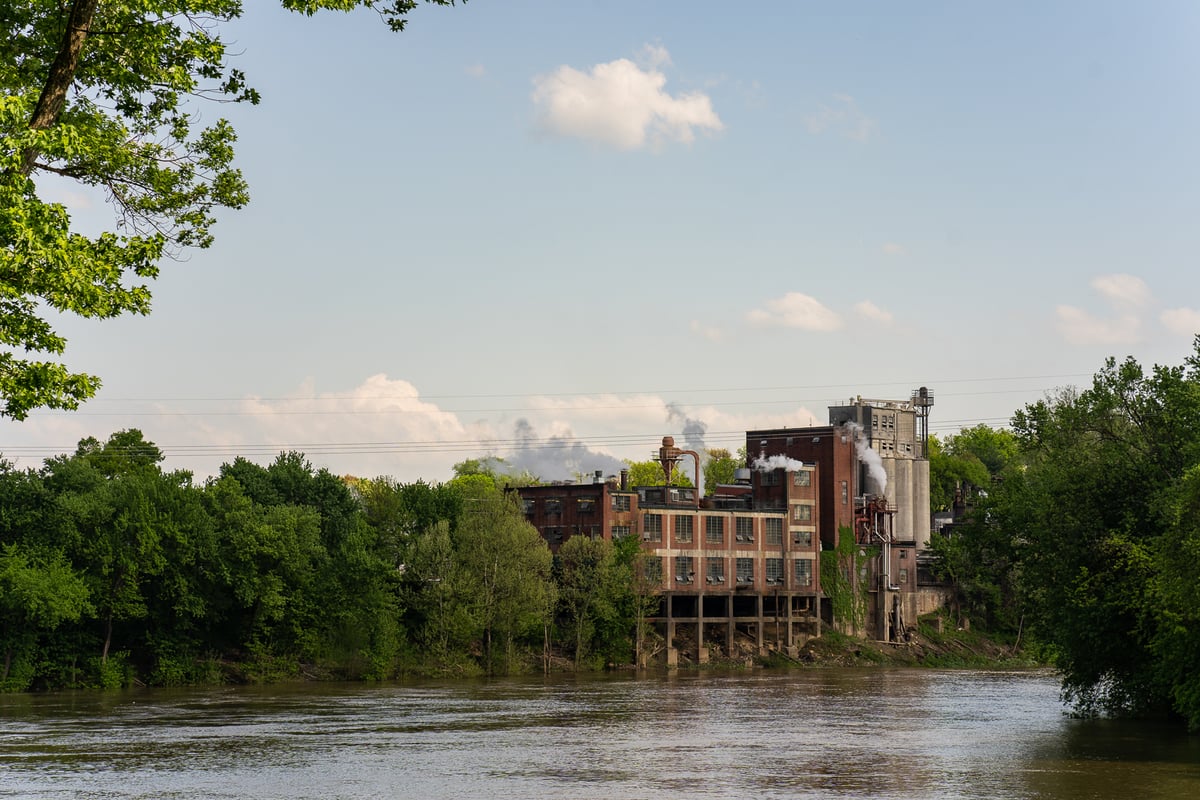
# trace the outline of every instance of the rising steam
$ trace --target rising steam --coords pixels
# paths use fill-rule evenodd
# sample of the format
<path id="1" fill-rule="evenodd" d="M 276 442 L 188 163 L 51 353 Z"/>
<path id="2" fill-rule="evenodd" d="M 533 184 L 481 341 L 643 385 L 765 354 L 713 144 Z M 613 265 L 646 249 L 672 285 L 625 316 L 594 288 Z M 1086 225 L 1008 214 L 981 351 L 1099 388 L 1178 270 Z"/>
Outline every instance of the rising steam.
<path id="1" fill-rule="evenodd" d="M 885 494 L 888 479 L 880 455 L 869 444 L 864 434 L 862 426 L 852 422 L 847 422 L 846 426 L 855 438 L 855 451 L 858 461 L 866 467 L 869 481 L 876 487 L 876 494 Z"/>
<path id="2" fill-rule="evenodd" d="M 760 456 L 753 461 L 752 466 L 756 471 L 765 472 L 769 472 L 778 469 L 783 469 L 789 472 L 794 472 L 802 469 L 804 465 L 802 461 L 795 460 L 784 455 L 775 455 L 768 457 L 761 453 Z"/>

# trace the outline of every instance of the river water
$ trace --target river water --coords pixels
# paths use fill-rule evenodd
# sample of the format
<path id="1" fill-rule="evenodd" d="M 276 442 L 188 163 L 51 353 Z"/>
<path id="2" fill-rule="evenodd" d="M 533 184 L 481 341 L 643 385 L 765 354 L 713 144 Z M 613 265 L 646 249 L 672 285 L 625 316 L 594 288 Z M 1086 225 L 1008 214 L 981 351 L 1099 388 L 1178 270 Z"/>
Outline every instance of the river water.
<path id="1" fill-rule="evenodd" d="M 564 677 L 373 686 L 312 684 L 291 686 L 0 696 L 0 798 L 233 798 L 259 800 L 291 798 L 479 798 L 483 800 L 549 798 L 621 800 L 627 798 L 1188 798 L 1200 798 L 1200 739 L 1164 726 L 1070 719 L 1059 702 L 1057 680 L 1047 673 L 968 671 L 812 669 L 804 671 Z"/>

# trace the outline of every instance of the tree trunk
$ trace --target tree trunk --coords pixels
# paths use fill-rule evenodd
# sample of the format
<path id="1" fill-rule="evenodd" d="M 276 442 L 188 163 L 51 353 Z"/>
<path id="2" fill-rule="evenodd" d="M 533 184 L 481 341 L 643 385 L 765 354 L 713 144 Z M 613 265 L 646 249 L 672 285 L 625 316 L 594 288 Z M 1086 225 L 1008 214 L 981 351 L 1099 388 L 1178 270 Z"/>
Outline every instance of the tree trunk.
<path id="1" fill-rule="evenodd" d="M 46 130 L 57 123 L 65 107 L 67 94 L 75 76 L 82 51 L 100 0 L 74 0 L 59 51 L 51 65 L 39 99 L 30 120 L 29 127 L 34 130 Z M 24 153 L 23 174 L 27 175 L 31 172 L 38 153 L 31 149 Z"/>
<path id="2" fill-rule="evenodd" d="M 110 647 L 112 635 L 112 617 L 111 613 L 106 617 L 105 624 L 105 639 L 102 651 L 101 664 L 106 663 Z"/>

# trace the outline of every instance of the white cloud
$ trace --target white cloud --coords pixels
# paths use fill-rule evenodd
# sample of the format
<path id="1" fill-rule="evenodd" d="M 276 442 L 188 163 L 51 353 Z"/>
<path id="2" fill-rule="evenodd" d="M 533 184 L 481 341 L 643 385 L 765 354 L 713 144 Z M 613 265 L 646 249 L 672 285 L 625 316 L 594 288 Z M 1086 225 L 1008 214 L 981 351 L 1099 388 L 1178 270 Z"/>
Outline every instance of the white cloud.
<path id="1" fill-rule="evenodd" d="M 595 65 L 586 73 L 565 65 L 548 74 L 535 77 L 532 99 L 538 111 L 538 126 L 554 135 L 584 139 L 624 150 L 633 150 L 670 141 L 688 144 L 693 141 L 697 130 L 712 132 L 723 130 L 723 124 L 713 108 L 710 98 L 700 91 L 673 96 L 663 90 L 667 79 L 657 67 L 669 63 L 669 53 L 661 46 L 647 45 L 643 52 L 648 64 L 644 69 L 626 58 Z"/>
<path id="2" fill-rule="evenodd" d="M 892 313 L 880 308 L 870 301 L 866 300 L 857 303 L 854 307 L 855 311 L 863 318 L 886 325 L 893 321 L 893 315 Z"/>
<path id="3" fill-rule="evenodd" d="M 1182 307 L 1162 311 L 1159 318 L 1161 323 L 1173 333 L 1184 336 L 1194 336 L 1200 333 L 1200 310 Z"/>
<path id="4" fill-rule="evenodd" d="M 723 331 L 720 327 L 706 325 L 698 320 L 692 320 L 689 326 L 692 333 L 705 339 L 713 342 L 720 341 L 723 337 Z"/>
<path id="5" fill-rule="evenodd" d="M 790 292 L 781 297 L 767 301 L 765 309 L 754 309 L 747 314 L 747 320 L 754 325 L 766 327 L 772 326 L 796 328 L 812 331 L 827 332 L 841 329 L 843 322 L 839 315 L 811 296 L 797 292 Z"/>
<path id="6" fill-rule="evenodd" d="M 475 64 L 471 65 L 468 65 L 464 70 L 466 74 L 474 78 L 482 78 L 486 76 L 487 72 L 486 68 L 481 64 Z"/>
<path id="7" fill-rule="evenodd" d="M 659 43 L 651 44 L 647 43 L 642 48 L 639 54 L 639 62 L 644 66 L 651 69 L 672 65 L 672 61 L 669 53 L 667 49 Z"/>
<path id="8" fill-rule="evenodd" d="M 761 396 L 743 413 L 725 403 L 684 405 L 655 394 L 535 396 L 506 400 L 503 409 L 478 409 L 478 399 L 425 400 L 411 383 L 380 374 L 369 377 L 348 392 L 317 392 L 310 381 L 283 397 L 243 399 L 232 404 L 214 401 L 181 405 L 179 401 L 139 402 L 98 398 L 78 413 L 39 412 L 23 423 L 0 420 L 4 443 L 3 457 L 23 467 L 38 467 L 44 458 L 73 451 L 79 439 L 91 435 L 104 442 L 113 431 L 137 427 L 166 453 L 165 470 L 189 469 L 202 481 L 239 456 L 264 465 L 288 449 L 302 452 L 315 467 L 362 477 L 391 476 L 402 482 L 448 480 L 453 464 L 468 458 L 496 455 L 515 465 L 538 469 L 546 479 L 567 478 L 599 468 L 610 474 L 619 459 L 647 460 L 664 437 L 701 429 L 706 447 L 738 448 L 744 441 L 744 430 L 816 424 L 821 418 L 785 399 L 776 403 Z M 448 409 L 455 402 L 465 403 L 471 412 Z"/>
<path id="9" fill-rule="evenodd" d="M 1152 295 L 1147 284 L 1140 278 L 1124 273 L 1097 276 L 1089 284 L 1093 290 L 1102 297 L 1112 311 L 1112 316 L 1102 317 L 1071 305 L 1060 305 L 1056 307 L 1057 326 L 1066 341 L 1072 344 L 1087 345 L 1124 345 L 1136 343 L 1142 339 L 1142 311 L 1152 302 Z"/>
<path id="10" fill-rule="evenodd" d="M 1151 300 L 1151 293 L 1146 283 L 1139 278 L 1126 274 L 1112 274 L 1098 277 L 1092 280 L 1090 285 L 1116 308 L 1124 308 L 1137 309 L 1145 308 Z"/>
<path id="11" fill-rule="evenodd" d="M 844 94 L 834 94 L 832 105 L 822 105 L 818 111 L 808 115 L 805 121 L 810 133 L 817 135 L 827 132 L 834 132 L 858 142 L 868 142 L 878 131 L 878 123 L 860 110 L 855 99 L 851 96 Z"/>
<path id="12" fill-rule="evenodd" d="M 884 244 L 881 249 L 882 253 L 889 256 L 898 256 L 906 254 L 906 249 L 902 244 L 888 242 Z"/>
<path id="13" fill-rule="evenodd" d="M 1094 345 L 1128 344 L 1138 341 L 1140 337 L 1141 323 L 1137 316 L 1130 314 L 1124 314 L 1111 318 L 1099 318 L 1077 307 L 1060 304 L 1056 309 L 1057 323 L 1060 332 L 1069 343 L 1081 345 Z"/>

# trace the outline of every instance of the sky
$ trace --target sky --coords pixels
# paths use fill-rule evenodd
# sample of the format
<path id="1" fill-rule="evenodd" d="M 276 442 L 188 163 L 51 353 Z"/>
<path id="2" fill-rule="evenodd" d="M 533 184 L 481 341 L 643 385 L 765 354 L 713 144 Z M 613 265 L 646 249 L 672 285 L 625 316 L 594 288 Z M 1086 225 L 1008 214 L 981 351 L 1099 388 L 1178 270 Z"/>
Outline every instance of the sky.
<path id="1" fill-rule="evenodd" d="M 930 430 L 945 437 L 978 423 L 1005 427 L 1015 411 L 1069 386 L 1086 386 L 1108 357 L 1177 366 L 1191 353 L 1200 325 L 1200 97 L 1200 5 L 1193 2 L 864 3 L 478 0 L 452 8 L 419 6 L 404 33 L 393 34 L 369 11 L 304 18 L 257 0 L 223 34 L 263 101 L 259 106 L 197 105 L 203 120 L 227 116 L 239 131 L 238 163 L 250 185 L 251 205 L 221 215 L 213 247 L 164 264 L 151 315 L 98 322 L 61 317 L 68 366 L 101 376 L 104 388 L 78 411 L 38 411 L 22 422 L 0 419 L 0 455 L 24 468 L 124 428 L 138 428 L 168 456 L 164 466 L 209 477 L 238 455 L 263 463 L 290 449 L 339 474 L 442 482 L 462 459 L 492 455 L 549 479 L 620 469 L 621 459 L 647 460 L 666 434 L 694 447 L 739 447 L 747 429 L 826 423 L 828 406 L 857 397 L 903 400 L 922 385 L 934 392 Z M 104 197 L 46 181 L 44 194 L 67 204 L 81 232 L 112 227 Z"/>

